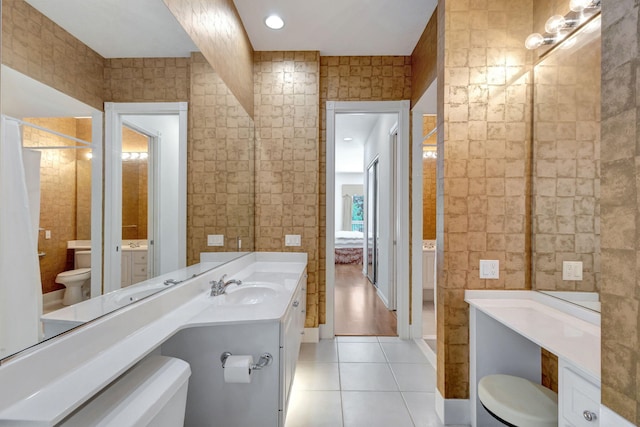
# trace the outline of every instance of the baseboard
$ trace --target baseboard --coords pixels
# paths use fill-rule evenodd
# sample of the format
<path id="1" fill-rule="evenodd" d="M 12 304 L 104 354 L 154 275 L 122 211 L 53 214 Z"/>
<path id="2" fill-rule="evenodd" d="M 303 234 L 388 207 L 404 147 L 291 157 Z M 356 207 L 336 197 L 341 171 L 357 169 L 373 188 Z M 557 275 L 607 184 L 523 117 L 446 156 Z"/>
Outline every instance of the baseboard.
<path id="1" fill-rule="evenodd" d="M 60 303 L 62 301 L 65 289 L 62 289 L 54 291 L 43 294 L 43 306 L 46 307 L 46 306 L 55 304 Z"/>
<path id="2" fill-rule="evenodd" d="M 320 334 L 319 328 L 304 328 L 304 333 L 302 337 L 302 342 L 305 343 L 317 343 L 319 342 Z"/>
<path id="3" fill-rule="evenodd" d="M 437 358 L 435 353 L 422 338 L 416 338 L 414 340 L 427 359 L 434 369 L 437 369 Z"/>
<path id="4" fill-rule="evenodd" d="M 376 288 L 376 292 L 379 297 L 382 301 L 387 309 L 389 309 L 389 302 L 385 295 L 381 292 L 379 288 Z"/>
<path id="5" fill-rule="evenodd" d="M 321 340 L 324 339 L 332 339 L 335 337 L 333 328 L 326 324 L 320 324 L 319 327 L 319 336 Z"/>
<path id="6" fill-rule="evenodd" d="M 435 406 L 436 412 L 441 422 L 446 425 L 470 425 L 470 403 L 469 399 L 444 399 L 437 388 L 436 391 L 436 402 Z"/>

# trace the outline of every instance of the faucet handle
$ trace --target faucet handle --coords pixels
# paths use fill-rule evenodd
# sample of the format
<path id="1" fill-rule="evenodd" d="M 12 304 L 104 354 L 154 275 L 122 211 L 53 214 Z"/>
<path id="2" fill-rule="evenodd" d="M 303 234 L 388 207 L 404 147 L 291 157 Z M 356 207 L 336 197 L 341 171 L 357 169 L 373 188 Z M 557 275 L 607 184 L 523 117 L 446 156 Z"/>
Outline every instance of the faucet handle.
<path id="1" fill-rule="evenodd" d="M 227 276 L 227 274 L 223 274 L 219 281 L 217 282 L 222 283 L 224 283 L 224 280 Z"/>

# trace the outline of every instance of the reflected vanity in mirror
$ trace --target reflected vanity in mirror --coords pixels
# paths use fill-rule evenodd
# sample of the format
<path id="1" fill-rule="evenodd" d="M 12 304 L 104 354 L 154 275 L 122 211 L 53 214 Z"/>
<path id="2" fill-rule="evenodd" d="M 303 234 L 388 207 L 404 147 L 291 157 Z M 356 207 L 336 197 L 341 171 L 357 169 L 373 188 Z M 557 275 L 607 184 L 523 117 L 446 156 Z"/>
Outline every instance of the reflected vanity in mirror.
<path id="1" fill-rule="evenodd" d="M 177 95 L 189 108 L 190 121 L 184 120 L 184 131 L 189 128 L 189 151 L 172 157 L 192 186 L 181 191 L 182 200 L 174 200 L 158 185 L 174 179 L 171 165 L 158 156 L 170 137 L 170 130 L 154 123 L 151 116 L 126 116 L 122 134 L 131 134 L 137 143 L 126 143 L 114 154 L 113 137 L 102 135 L 104 102 L 110 101 L 108 91 L 125 82 L 106 72 L 110 61 L 100 58 L 99 86 L 109 87 L 103 98 L 89 105 L 43 83 L 58 78 L 51 69 L 21 68 L 16 46 L 10 43 L 2 52 L 2 114 L 33 123 L 93 143 L 91 148 L 76 148 L 77 142 L 21 126 L 24 145 L 70 146 L 60 149 L 46 149 L 39 175 L 41 195 L 37 254 L 32 250 L 35 268 L 11 276 L 31 291 L 37 288 L 28 307 L 18 306 L 8 293 L 0 293 L 7 303 L 15 306 L 15 313 L 0 309 L 0 360 L 49 338 L 198 275 L 254 250 L 255 147 L 253 122 L 200 54 L 187 52 L 182 58 L 161 58 L 154 63 L 155 77 L 184 72 L 184 99 Z M 89 270 L 90 279 L 82 280 L 75 295 L 80 298 L 63 305 L 63 296 L 69 287 L 56 280 L 60 273 L 78 271 Z M 19 312 L 24 313 L 30 334 L 7 332 L 5 318 Z M 162 203 L 180 206 L 184 211 L 182 226 L 165 225 L 167 208 Z M 186 249 L 177 257 L 161 249 L 173 246 L 173 239 L 157 230 L 184 235 Z M 122 197 L 113 209 L 103 208 L 103 184 L 105 201 L 112 197 L 109 185 L 119 186 Z M 8 17 L 27 7 L 33 15 L 39 12 L 19 0 L 4 3 Z M 117 274 L 113 274 L 103 257 L 116 250 L 122 254 Z M 8 19 L 2 29 L 4 40 L 11 40 L 19 21 Z M 114 180 L 109 163 L 104 162 L 109 155 L 119 159 L 121 175 Z M 208 234 L 224 234 L 224 245 L 212 247 L 207 244 Z M 80 57 L 77 63 L 70 59 L 64 72 L 82 74 Z M 114 208 L 121 213 L 121 220 L 114 228 Z M 89 267 L 77 261 L 84 254 L 90 257 Z M 200 263 L 199 253 L 217 252 Z M 148 97 L 131 93 L 134 101 L 148 101 Z M 143 60 L 131 60 L 141 68 L 132 71 L 143 73 Z M 108 240 L 109 235 L 117 236 L 117 249 Z M 216 102 L 211 103 L 211 87 L 215 87 Z M 180 61 L 186 65 L 182 70 L 174 65 Z M 183 31 L 168 25 L 166 31 Z M 26 284 L 28 276 L 32 278 L 32 289 Z M 10 323 L 21 324 L 13 316 Z M 23 335 L 26 339 L 16 340 L 16 335 Z"/>
<path id="2" fill-rule="evenodd" d="M 600 86 L 601 60 L 600 17 L 596 16 L 569 38 L 562 41 L 544 56 L 534 69 L 533 115 L 532 220 L 532 285 L 534 289 L 599 311 L 600 269 L 600 219 L 599 215 L 600 169 Z"/>

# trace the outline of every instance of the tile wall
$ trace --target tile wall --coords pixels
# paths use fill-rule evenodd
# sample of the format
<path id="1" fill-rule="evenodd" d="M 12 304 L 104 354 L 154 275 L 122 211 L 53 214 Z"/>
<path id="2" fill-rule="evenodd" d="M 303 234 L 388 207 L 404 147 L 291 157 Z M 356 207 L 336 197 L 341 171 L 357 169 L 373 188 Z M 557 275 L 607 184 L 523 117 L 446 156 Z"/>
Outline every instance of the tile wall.
<path id="1" fill-rule="evenodd" d="M 77 208 L 76 215 L 76 240 L 91 240 L 91 160 L 87 157 L 91 150 L 87 149 L 76 149 L 76 204 Z M 92 120 L 88 118 L 83 119 L 76 119 L 76 137 L 83 140 L 88 141 L 92 141 Z"/>
<path id="2" fill-rule="evenodd" d="M 143 239 L 147 239 L 148 205 L 148 160 L 136 159 L 122 160 L 122 239 L 130 240 Z M 141 134 L 123 126 L 122 135 L 123 152 L 148 152 L 148 138 Z"/>
<path id="3" fill-rule="evenodd" d="M 105 60 L 104 75 L 104 99 L 108 102 L 174 102 L 187 101 L 189 97 L 189 58 L 114 58 Z"/>
<path id="4" fill-rule="evenodd" d="M 75 98 L 99 110 L 103 110 L 103 80 L 102 71 L 105 59 L 22 0 L 3 0 L 2 5 L 2 63 L 14 69 Z"/>
<path id="5" fill-rule="evenodd" d="M 256 149 L 256 249 L 262 251 L 305 251 L 308 255 L 307 319 L 305 327 L 316 327 L 325 320 L 318 311 L 325 306 L 319 299 L 321 290 L 319 279 L 324 279 L 324 272 L 318 270 L 321 241 L 320 231 L 323 224 L 320 219 L 321 209 L 318 205 L 319 179 L 319 162 L 322 150 L 318 143 L 319 123 L 319 110 L 320 58 L 318 52 L 256 52 L 254 59 Z M 301 236 L 302 247 L 284 247 L 285 234 L 297 234 Z"/>
<path id="6" fill-rule="evenodd" d="M 437 11 L 434 12 L 423 32 L 414 49 L 411 56 L 412 76 L 412 86 L 411 107 L 415 106 L 416 102 L 422 97 L 424 93 L 437 77 L 437 68 L 436 64 L 437 58 L 437 26 L 438 22 L 437 15 Z"/>
<path id="7" fill-rule="evenodd" d="M 319 273 L 320 323 L 325 323 L 326 305 L 325 283 L 326 221 L 326 101 L 396 101 L 410 99 L 411 95 L 411 56 L 321 56 L 320 61 L 320 180 L 319 195 L 320 237 L 318 246 L 319 258 Z"/>
<path id="8" fill-rule="evenodd" d="M 254 123 L 219 76 L 200 53 L 193 53 L 191 59 L 189 118 L 189 141 L 187 152 L 187 264 L 197 263 L 201 252 L 216 251 L 237 251 L 237 238 L 241 238 L 243 251 L 254 251 L 255 191 Z M 221 247 L 207 247 L 208 234 L 225 234 L 225 244 Z"/>
<path id="9" fill-rule="evenodd" d="M 41 151 L 40 183 L 41 182 L 40 228 L 51 231 L 51 239 L 45 239 L 45 231 L 40 231 L 38 237 L 38 252 L 45 252 L 45 256 L 40 258 L 41 280 L 44 294 L 65 287 L 55 283 L 55 276 L 63 271 L 73 268 L 73 254 L 67 252 L 67 241 L 76 239 L 76 151 L 71 149 L 50 149 Z M 38 146 L 65 146 L 74 144 L 68 140 L 49 133 L 23 125 L 23 143 L 25 147 Z M 72 136 L 76 136 L 76 120 L 72 118 L 63 118 L 45 119 L 27 118 L 26 121 L 41 126 Z"/>
<path id="10" fill-rule="evenodd" d="M 532 213 L 534 240 L 532 249 L 533 264 L 532 288 L 539 290 L 576 291 L 597 292 L 600 288 L 600 77 L 601 51 L 599 33 L 581 34 L 571 49 L 556 49 L 548 54 L 535 68 L 533 156 L 533 198 Z M 583 279 L 579 281 L 562 280 L 563 261 L 581 261 L 583 265 Z"/>
<path id="11" fill-rule="evenodd" d="M 438 105 L 444 107 L 438 113 L 438 165 L 439 210 L 437 216 L 438 236 L 442 236 L 438 244 L 438 332 L 438 388 L 445 398 L 467 398 L 469 391 L 468 307 L 464 300 L 464 289 L 524 289 L 529 287 L 529 255 L 530 243 L 528 166 L 530 162 L 530 102 L 531 83 L 529 74 L 533 61 L 532 54 L 525 50 L 524 41 L 531 31 L 533 5 L 531 0 L 503 2 L 456 0 L 440 0 L 438 8 L 439 62 L 438 83 Z M 500 261 L 500 280 L 480 280 L 478 272 L 480 259 L 495 259 Z"/>
<path id="12" fill-rule="evenodd" d="M 249 116 L 254 117 L 253 76 L 253 49 L 238 13 L 232 0 L 163 0 L 169 9 L 230 90 L 237 98 Z"/>
<path id="13" fill-rule="evenodd" d="M 640 21 L 640 7 L 637 1 L 621 0 L 613 2 L 603 2 L 602 19 L 602 94 L 601 206 L 602 286 L 601 294 L 602 310 L 602 403 L 635 424 L 640 424 L 640 294 L 638 284 L 640 261 L 640 240 L 638 233 L 638 226 L 640 218 L 640 160 L 638 122 L 637 116 L 640 111 L 640 95 L 638 83 L 640 60 L 638 25 Z"/>
<path id="14" fill-rule="evenodd" d="M 436 170 L 436 158 L 423 158 L 423 240 L 436 240 L 436 179 L 437 175 Z M 425 136 L 436 127 L 436 116 L 431 116 L 425 115 L 423 118 L 423 136 Z M 431 144 L 435 145 L 437 142 L 437 135 L 433 134 L 429 139 L 423 142 L 423 144 Z"/>

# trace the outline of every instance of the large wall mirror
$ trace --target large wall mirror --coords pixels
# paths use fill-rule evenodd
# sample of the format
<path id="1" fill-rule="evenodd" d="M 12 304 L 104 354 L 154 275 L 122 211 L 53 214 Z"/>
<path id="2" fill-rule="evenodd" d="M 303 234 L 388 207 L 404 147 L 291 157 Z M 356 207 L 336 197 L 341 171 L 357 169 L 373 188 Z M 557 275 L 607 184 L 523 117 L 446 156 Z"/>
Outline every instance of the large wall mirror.
<path id="1" fill-rule="evenodd" d="M 600 271 L 600 215 L 599 203 L 600 181 L 600 112 L 601 58 L 600 19 L 598 15 L 570 37 L 562 41 L 544 56 L 534 69 L 533 113 L 532 218 L 532 288 L 582 304 L 590 308 L 599 309 Z"/>
<path id="2" fill-rule="evenodd" d="M 0 335 L 0 359 L 4 359 L 42 341 L 167 288 L 165 281 L 171 279 L 169 286 L 218 266 L 219 262 L 197 265 L 201 252 L 221 252 L 220 263 L 234 259 L 255 249 L 255 135 L 253 121 L 200 54 L 185 54 L 187 95 L 181 101 L 190 107 L 183 123 L 179 123 L 179 114 L 166 118 L 144 112 L 121 114 L 119 123 L 120 145 L 114 148 L 114 136 L 102 132 L 106 125 L 103 109 L 95 102 L 90 106 L 42 82 L 58 80 L 56 73 L 77 73 L 75 61 L 66 61 L 65 70 L 58 71 L 42 56 L 39 68 L 35 62 L 24 67 L 16 50 L 32 49 L 30 45 L 17 43 L 16 34 L 29 34 L 29 18 L 41 12 L 90 47 L 92 41 L 69 29 L 66 21 L 54 13 L 73 6 L 78 0 L 63 0 L 52 6 L 50 2 L 37 0 L 11 0 L 3 3 L 3 41 L 7 41 L 2 52 L 2 105 L 3 123 L 14 123 L 18 132 L 15 155 L 24 157 L 20 186 L 26 188 L 25 201 L 37 200 L 39 212 L 28 225 L 35 230 L 33 240 L 16 228 L 16 236 L 0 235 L 3 253 L 17 250 L 17 242 L 26 241 L 17 258 L 27 260 L 19 265 L 0 264 Z M 182 154 L 164 156 L 164 145 L 180 132 L 188 133 L 188 141 Z M 128 253 L 117 261 L 121 271 L 116 274 L 104 274 L 116 239 L 119 252 L 126 247 Z M 71 271 L 90 276 L 77 287 L 62 283 L 60 274 Z M 175 168 L 181 168 L 190 185 L 172 192 L 165 189 L 172 184 Z M 178 206 L 184 212 L 181 225 L 166 226 L 168 206 Z M 171 235 L 184 235 L 185 244 L 176 261 L 170 251 L 161 250 L 174 244 Z M 177 39 L 186 35 L 177 23 L 161 26 L 163 32 L 177 32 L 171 37 Z M 40 166 L 33 166 L 23 148 L 38 147 Z M 221 234 L 225 236 L 223 246 L 208 246 L 207 235 Z M 110 185 L 119 187 L 120 198 L 109 207 Z M 113 89 L 109 74 L 97 69 L 100 83 Z M 84 309 L 97 300 L 104 309 L 97 314 Z M 16 171 L 1 162 L 2 176 Z M 8 191 L 3 187 L 1 205 L 7 205 Z M 4 133 L 9 127 L 3 125 L 2 158 L 6 155 Z M 47 316 L 58 329 L 42 326 Z M 159 7 L 174 21 L 164 3 L 157 1 Z M 84 9 L 103 6 L 80 2 Z M 104 162 L 108 158 L 118 162 L 118 168 Z M 136 39 L 134 45 L 145 46 L 144 40 Z M 143 95 L 131 101 L 147 101 Z M 115 223 L 113 213 L 117 210 L 119 218 Z M 111 102 L 105 90 L 104 102 Z M 18 186 L 18 179 L 6 188 Z M 158 191 L 158 185 L 164 185 L 165 191 Z M 170 272 L 185 265 L 178 273 Z M 155 75 L 165 75 L 161 69 Z"/>

